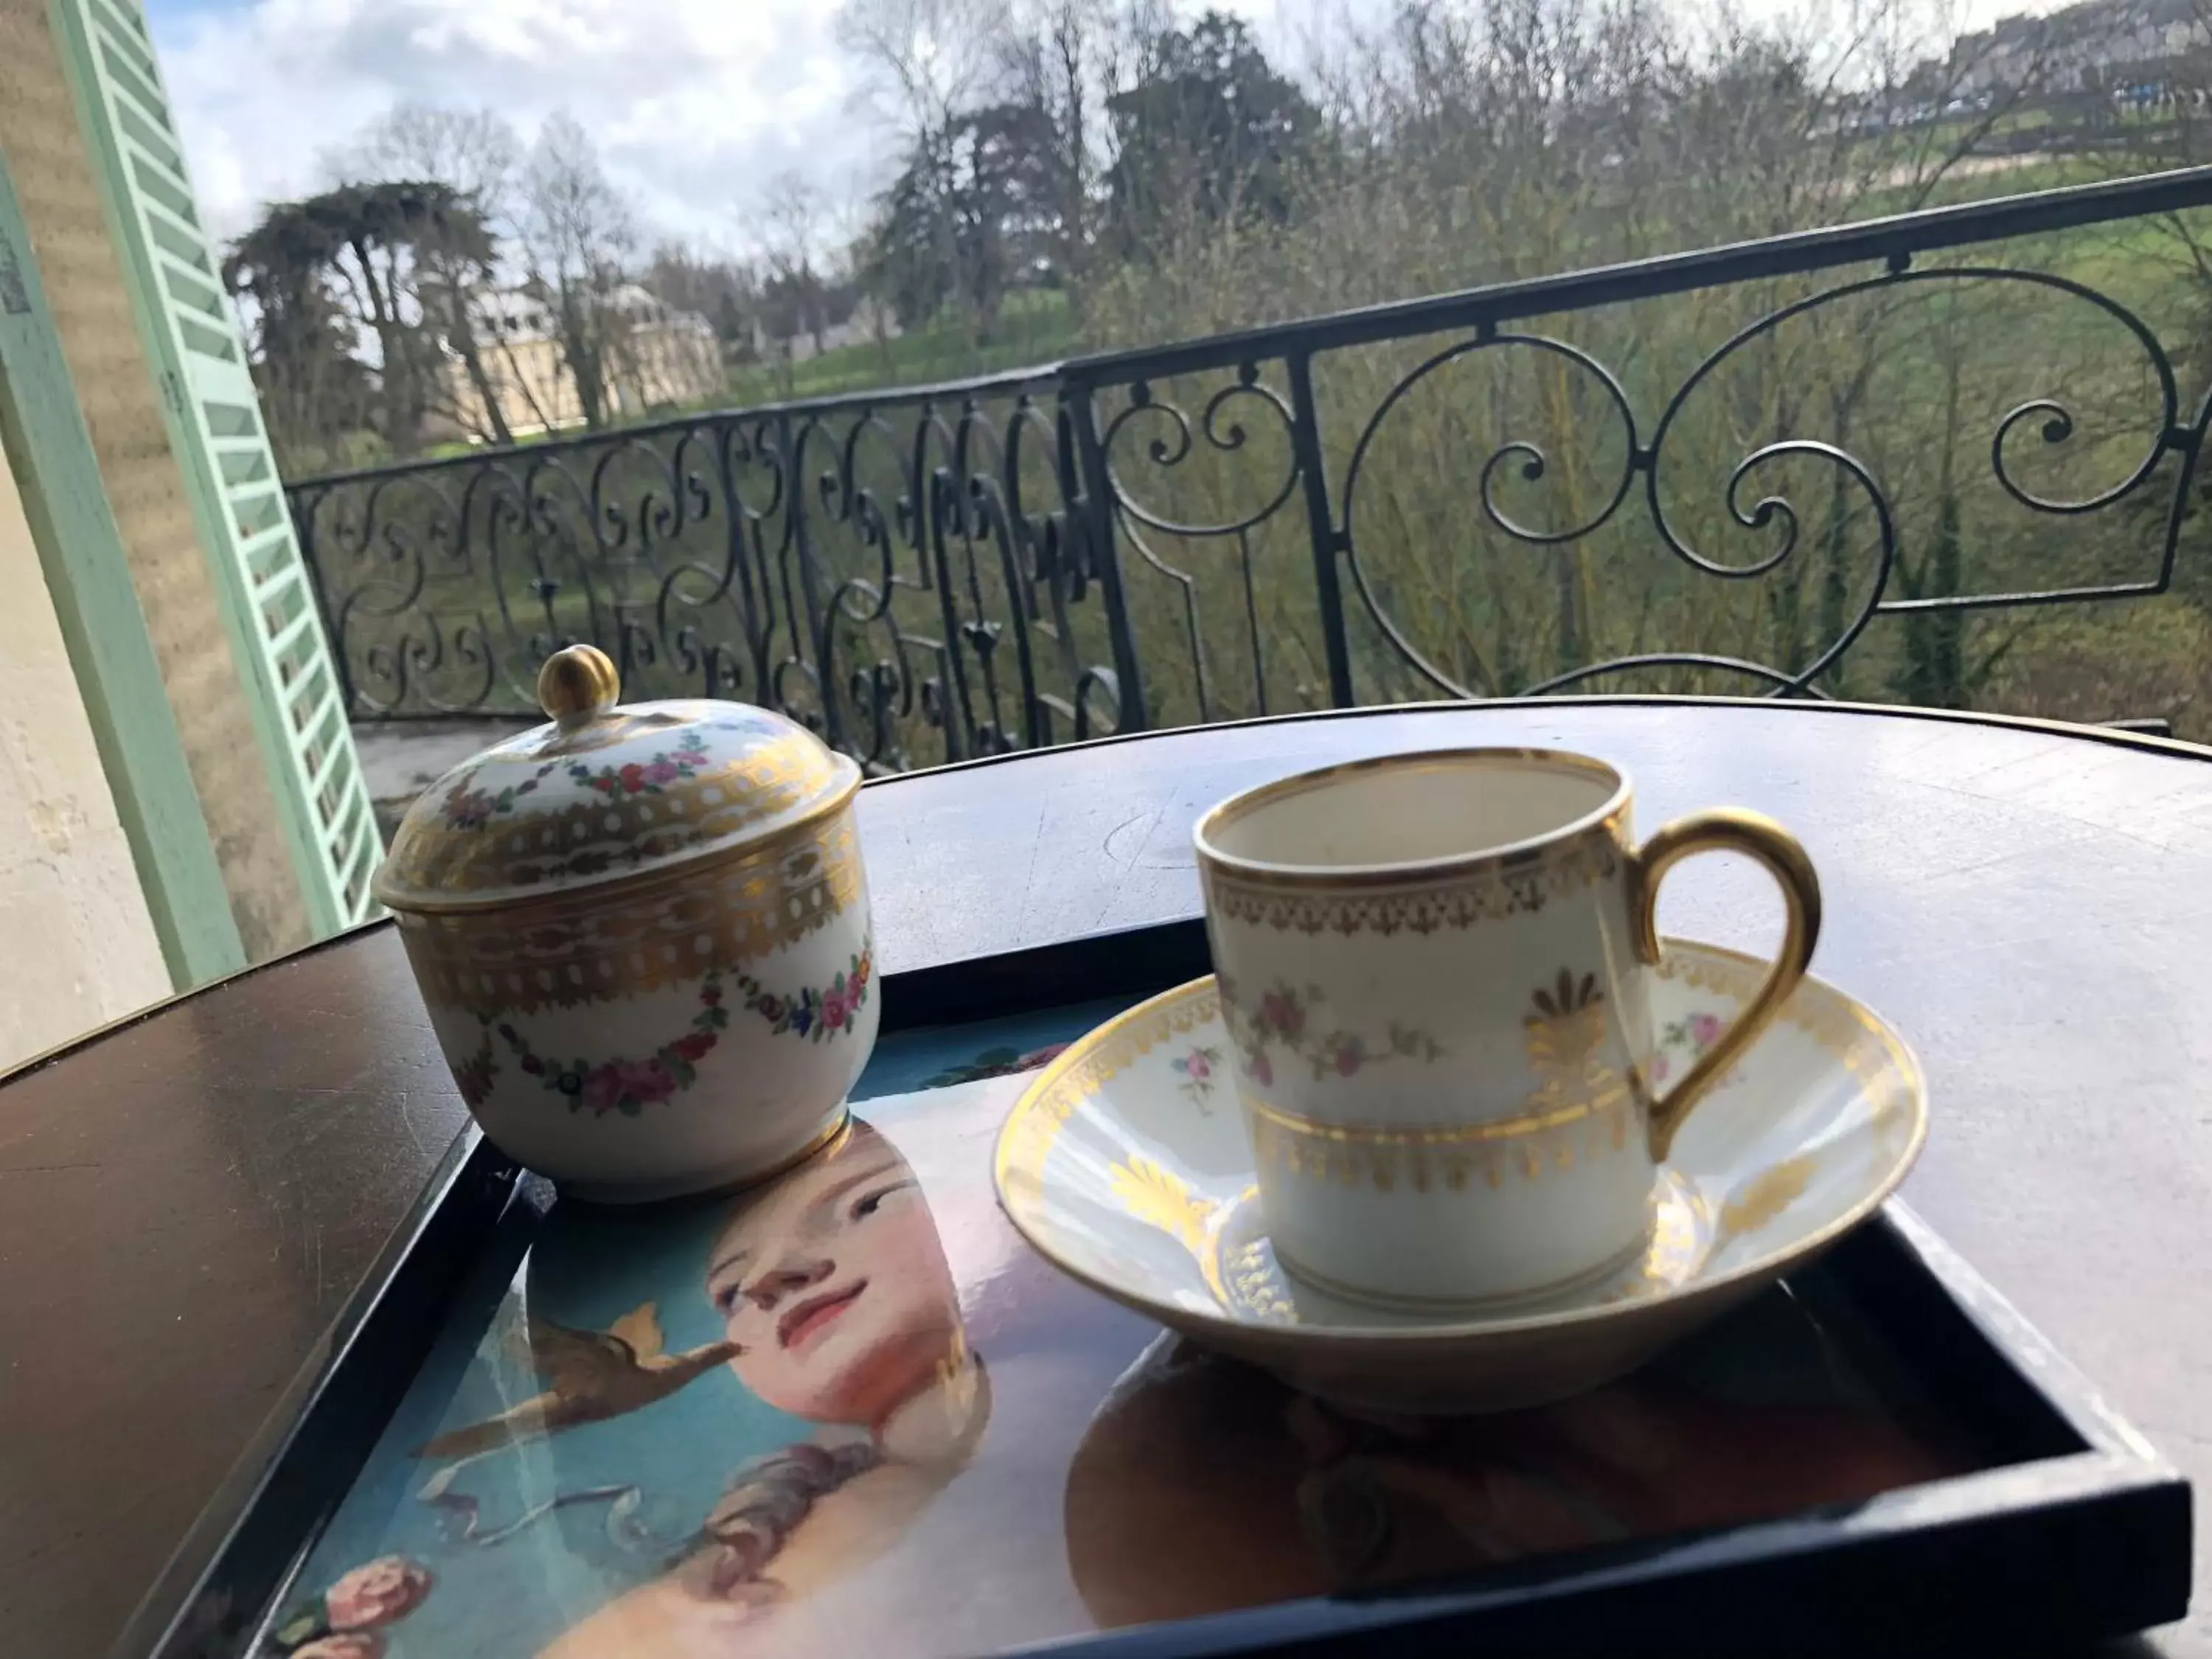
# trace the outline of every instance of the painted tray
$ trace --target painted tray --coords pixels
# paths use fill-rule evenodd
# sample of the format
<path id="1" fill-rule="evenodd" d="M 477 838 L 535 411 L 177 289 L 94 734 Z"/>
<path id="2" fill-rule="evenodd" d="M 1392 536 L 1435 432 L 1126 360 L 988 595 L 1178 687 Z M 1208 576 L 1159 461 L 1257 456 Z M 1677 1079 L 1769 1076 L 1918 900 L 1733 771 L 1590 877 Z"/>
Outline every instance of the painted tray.
<path id="1" fill-rule="evenodd" d="M 155 1588 L 123 1653 L 333 1659 L 623 1659 L 1290 1653 L 1893 1654 L 2117 1633 L 2179 1617 L 2188 1601 L 2189 1489 L 1927 1228 L 1896 1204 L 1818 1265 L 1620 1382 L 1567 1404 L 1508 1416 L 1395 1424 L 1352 1420 L 1181 1340 L 1056 1273 L 1024 1244 L 993 1203 L 988 1153 L 1025 1072 L 1114 1009 L 1206 968 L 1197 924 L 1179 924 L 886 979 L 884 1037 L 855 1096 L 861 1125 L 834 1153 L 745 1196 L 622 1212 L 564 1205 L 480 1144 L 458 1153 L 292 1419 L 279 1453 L 198 1583 Z"/>

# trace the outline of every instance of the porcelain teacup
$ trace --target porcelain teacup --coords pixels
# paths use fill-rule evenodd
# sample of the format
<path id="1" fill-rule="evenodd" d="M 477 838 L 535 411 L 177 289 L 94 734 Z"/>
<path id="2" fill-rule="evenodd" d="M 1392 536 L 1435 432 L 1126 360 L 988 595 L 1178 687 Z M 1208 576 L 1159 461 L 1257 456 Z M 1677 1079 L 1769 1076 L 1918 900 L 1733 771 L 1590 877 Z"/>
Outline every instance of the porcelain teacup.
<path id="1" fill-rule="evenodd" d="M 1667 824 L 1638 847 L 1631 838 L 1631 782 L 1606 762 L 1558 750 L 1470 749 L 1389 756 L 1298 775 L 1236 796 L 1206 812 L 1194 831 L 1206 921 L 1265 1218 L 1279 1262 L 1320 1289 L 1373 1303 L 1421 1309 L 1510 1304 L 1568 1293 L 1619 1268 L 1647 1246 L 1657 1170 L 1684 1116 L 1759 1036 L 1808 969 L 1820 925 L 1819 880 L 1800 843 L 1772 819 L 1736 808 L 1705 811 Z M 1697 1057 L 1676 1079 L 1662 1080 L 1646 983 L 1659 958 L 1655 904 L 1662 875 L 1682 857 L 1719 849 L 1746 854 L 1771 871 L 1787 905 L 1783 947 L 1758 993 L 1733 1023 L 1696 1034 Z"/>

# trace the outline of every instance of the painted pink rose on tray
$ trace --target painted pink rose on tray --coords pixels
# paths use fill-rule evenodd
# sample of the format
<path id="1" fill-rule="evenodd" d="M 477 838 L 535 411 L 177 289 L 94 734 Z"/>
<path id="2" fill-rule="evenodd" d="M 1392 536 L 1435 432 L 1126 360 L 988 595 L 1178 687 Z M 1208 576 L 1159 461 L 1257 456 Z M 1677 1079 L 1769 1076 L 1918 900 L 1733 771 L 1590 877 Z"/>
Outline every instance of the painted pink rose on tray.
<path id="1" fill-rule="evenodd" d="M 292 1650 L 289 1659 L 384 1659 L 386 1650 L 383 1638 L 372 1630 L 337 1633 L 318 1638 Z"/>
<path id="2" fill-rule="evenodd" d="M 325 1597 L 328 1622 L 334 1632 L 362 1632 L 392 1623 L 415 1609 L 428 1595 L 434 1581 L 428 1568 L 398 1554 L 379 1558 L 345 1573 L 331 1586 Z"/>
<path id="3" fill-rule="evenodd" d="M 292 1611 L 270 1635 L 270 1646 L 256 1652 L 285 1656 L 285 1659 L 386 1659 L 388 1644 L 382 1630 L 416 1612 L 428 1597 L 435 1579 L 428 1566 L 396 1553 L 379 1557 L 342 1573 L 319 1597 Z"/>
<path id="4" fill-rule="evenodd" d="M 1042 1067 L 1061 1052 L 1067 1044 L 1056 1042 L 1023 1052 L 1004 1046 L 985 1049 L 971 1060 L 950 1067 L 924 1080 L 922 1088 L 936 1088 L 1023 1073 Z"/>

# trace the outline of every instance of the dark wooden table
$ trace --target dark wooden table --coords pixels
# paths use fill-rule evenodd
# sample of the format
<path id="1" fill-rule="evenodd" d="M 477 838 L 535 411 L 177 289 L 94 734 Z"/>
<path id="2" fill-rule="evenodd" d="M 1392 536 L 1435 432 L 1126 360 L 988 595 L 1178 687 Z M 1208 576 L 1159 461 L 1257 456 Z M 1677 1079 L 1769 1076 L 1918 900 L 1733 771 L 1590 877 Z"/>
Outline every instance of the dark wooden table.
<path id="1" fill-rule="evenodd" d="M 860 809 L 884 966 L 895 970 L 1196 913 L 1188 829 L 1212 800 L 1269 775 L 1352 756 L 1451 744 L 1566 744 L 1621 762 L 1637 779 L 1641 829 L 1693 806 L 1735 802 L 1771 811 L 1796 830 L 1821 867 L 1830 914 L 1816 969 L 1894 1018 L 1926 1061 L 1936 1126 L 1909 1198 L 2189 1473 L 2212 1476 L 2212 750 L 2081 730 L 1825 707 L 1602 700 L 1323 716 L 1133 738 L 886 781 L 865 791 Z M 0 1082 L 0 1651 L 51 1659 L 100 1656 L 211 1501 L 220 1509 L 264 1449 L 270 1419 L 320 1362 L 326 1334 L 466 1120 L 389 926 L 375 926 L 172 1004 Z M 1712 860 L 1671 883 L 1662 918 L 1668 929 L 1757 948 L 1780 914 L 1758 872 Z M 2203 1611 L 2142 1650 L 2212 1658 L 2212 1614 Z M 187 1570 L 214 1540 L 203 1530 L 172 1568 Z"/>

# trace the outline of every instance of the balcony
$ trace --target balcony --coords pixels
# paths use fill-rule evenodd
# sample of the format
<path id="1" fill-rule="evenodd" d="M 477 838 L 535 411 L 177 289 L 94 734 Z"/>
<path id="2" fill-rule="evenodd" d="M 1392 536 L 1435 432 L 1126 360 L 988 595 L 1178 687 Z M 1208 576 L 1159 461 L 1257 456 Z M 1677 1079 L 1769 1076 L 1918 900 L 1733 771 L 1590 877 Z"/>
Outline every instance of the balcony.
<path id="1" fill-rule="evenodd" d="M 1421 698 L 1673 692 L 1856 699 L 2158 724 L 2207 735 L 2200 696 L 2212 649 L 2204 562 L 2184 556 L 2205 426 L 2212 263 L 2197 258 L 2212 167 L 1982 202 L 1419 300 L 924 389 L 701 413 L 624 430 L 295 482 L 289 493 L 357 726 L 531 715 L 536 665 L 560 643 L 590 639 L 617 657 L 629 696 L 726 696 L 783 708 L 880 772 L 1146 728 Z"/>

